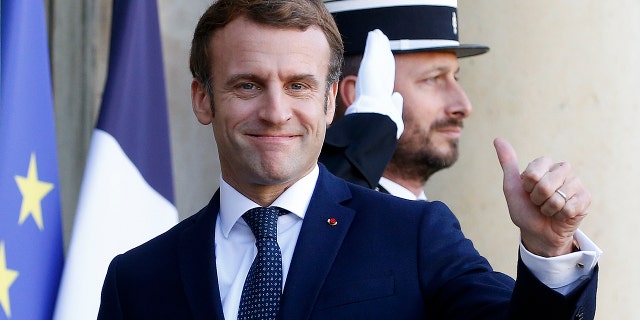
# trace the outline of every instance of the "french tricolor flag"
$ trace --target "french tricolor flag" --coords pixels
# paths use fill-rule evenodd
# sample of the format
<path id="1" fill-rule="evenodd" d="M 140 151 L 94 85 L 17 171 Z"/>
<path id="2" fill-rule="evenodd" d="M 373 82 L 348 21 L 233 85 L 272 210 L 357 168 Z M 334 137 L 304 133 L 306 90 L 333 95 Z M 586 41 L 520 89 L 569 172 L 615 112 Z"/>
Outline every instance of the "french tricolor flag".
<path id="1" fill-rule="evenodd" d="M 61 284 L 54 319 L 96 319 L 99 307 L 101 289 L 109 263 L 114 256 L 138 245 L 165 231 L 178 222 L 178 216 L 174 201 L 166 98 L 157 6 L 156 0 L 133 1 L 125 0 L 114 0 L 109 67 L 108 75 L 97 125 L 93 133 Z"/>

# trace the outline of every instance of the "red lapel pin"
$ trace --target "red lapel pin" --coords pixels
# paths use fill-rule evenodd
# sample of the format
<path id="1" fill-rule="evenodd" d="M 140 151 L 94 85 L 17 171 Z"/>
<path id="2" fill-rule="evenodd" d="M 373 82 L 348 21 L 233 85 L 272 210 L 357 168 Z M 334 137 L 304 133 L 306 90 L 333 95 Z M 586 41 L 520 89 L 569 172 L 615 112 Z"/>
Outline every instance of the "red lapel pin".
<path id="1" fill-rule="evenodd" d="M 338 223 L 337 219 L 333 218 L 329 218 L 328 220 L 327 218 L 327 224 L 329 224 L 331 226 L 336 226 Z"/>

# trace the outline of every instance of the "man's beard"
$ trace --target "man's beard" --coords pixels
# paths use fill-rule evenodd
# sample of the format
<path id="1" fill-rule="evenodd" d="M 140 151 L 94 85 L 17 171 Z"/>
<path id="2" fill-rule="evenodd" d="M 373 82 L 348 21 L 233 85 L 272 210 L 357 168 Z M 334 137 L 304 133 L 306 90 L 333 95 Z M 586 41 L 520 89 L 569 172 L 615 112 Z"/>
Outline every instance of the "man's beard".
<path id="1" fill-rule="evenodd" d="M 428 131 L 418 128 L 412 132 L 405 132 L 408 136 L 403 136 L 399 141 L 395 152 L 389 164 L 388 169 L 396 175 L 400 176 L 405 179 L 414 179 L 420 177 L 425 183 L 431 175 L 438 171 L 452 166 L 458 160 L 458 139 L 451 139 L 441 143 L 440 149 L 431 138 L 430 134 L 441 128 L 456 126 L 461 128 L 463 127 L 462 120 L 450 118 L 439 121 L 433 123 Z M 447 145 L 443 148 L 443 144 Z"/>

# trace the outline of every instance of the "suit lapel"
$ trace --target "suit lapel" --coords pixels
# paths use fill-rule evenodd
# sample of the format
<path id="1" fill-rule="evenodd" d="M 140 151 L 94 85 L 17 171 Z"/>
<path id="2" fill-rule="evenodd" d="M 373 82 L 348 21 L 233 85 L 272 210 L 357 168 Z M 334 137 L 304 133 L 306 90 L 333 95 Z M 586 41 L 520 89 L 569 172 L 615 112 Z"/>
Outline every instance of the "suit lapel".
<path id="1" fill-rule="evenodd" d="M 219 192 L 217 192 L 207 206 L 198 215 L 191 226 L 182 231 L 179 242 L 179 264 L 181 276 L 183 281 L 188 302 L 192 312 L 196 319 L 224 319 L 217 277 L 215 258 L 215 224 L 219 209 Z"/>
<path id="2" fill-rule="evenodd" d="M 343 206 L 339 203 L 350 198 L 351 194 L 345 182 L 329 174 L 325 167 L 321 166 L 320 175 L 312 198 L 305 216 L 287 277 L 280 308 L 280 318 L 295 319 L 306 319 L 310 316 L 320 290 L 346 235 L 355 213 L 352 209 Z M 336 224 L 329 223 L 328 219 L 335 219 Z"/>

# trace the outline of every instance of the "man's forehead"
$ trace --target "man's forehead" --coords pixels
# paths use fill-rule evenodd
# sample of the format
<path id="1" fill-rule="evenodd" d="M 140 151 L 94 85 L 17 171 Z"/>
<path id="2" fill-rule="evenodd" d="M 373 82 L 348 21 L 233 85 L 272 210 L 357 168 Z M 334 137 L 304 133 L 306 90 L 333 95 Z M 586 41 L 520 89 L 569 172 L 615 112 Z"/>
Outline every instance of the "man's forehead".
<path id="1" fill-rule="evenodd" d="M 458 60 L 459 59 L 454 52 L 448 51 L 420 51 L 422 52 L 400 53 L 395 53 L 394 56 L 397 62 L 413 62 L 418 64 L 433 65 L 442 65 L 457 66 L 459 65 Z"/>
<path id="2" fill-rule="evenodd" d="M 308 26 L 304 28 L 292 25 L 289 25 L 274 23 L 273 24 L 261 22 L 255 20 L 245 14 L 239 14 L 228 21 L 224 26 L 216 28 L 216 30 L 212 32 L 211 37 L 218 33 L 225 30 L 238 30 L 242 31 L 249 26 L 249 27 L 262 30 L 263 29 L 274 31 L 293 31 L 304 32 L 311 29 L 320 30 L 318 31 L 322 32 L 321 26 L 317 24 L 313 24 Z"/>
<path id="3" fill-rule="evenodd" d="M 262 41 L 265 34 L 269 35 L 274 34 L 281 33 L 297 34 L 301 39 L 313 37 L 313 41 L 315 45 L 329 47 L 329 42 L 321 27 L 317 25 L 312 25 L 306 28 L 279 26 L 262 23 L 254 21 L 243 15 L 239 15 L 231 20 L 223 27 L 216 30 L 210 37 L 208 45 L 210 50 L 213 49 L 213 43 L 223 39 L 233 43 L 238 39 L 247 39 L 252 38 L 251 40 L 257 42 Z M 299 42 L 291 44 L 301 44 Z M 255 34 L 263 34 L 261 35 L 253 35 Z"/>
<path id="4" fill-rule="evenodd" d="M 304 30 L 296 28 L 282 28 L 257 23 L 243 17 L 239 17 L 229 22 L 225 27 L 214 34 L 208 45 L 212 68 L 219 72 L 223 71 L 227 76 L 235 74 L 253 75 L 252 77 L 263 78 L 270 74 L 278 73 L 281 78 L 303 75 L 327 76 L 330 57 L 330 50 L 328 42 L 323 32 L 317 27 L 311 27 Z"/>

